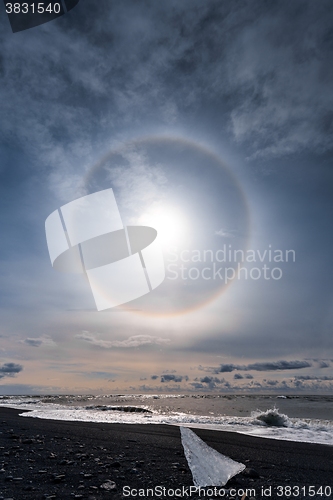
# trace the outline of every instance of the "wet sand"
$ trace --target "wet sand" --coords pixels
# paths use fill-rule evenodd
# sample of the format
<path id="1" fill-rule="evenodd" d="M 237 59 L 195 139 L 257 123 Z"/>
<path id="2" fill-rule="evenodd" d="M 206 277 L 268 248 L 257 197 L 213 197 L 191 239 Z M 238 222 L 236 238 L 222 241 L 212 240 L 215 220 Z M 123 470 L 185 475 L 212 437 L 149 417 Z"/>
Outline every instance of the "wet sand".
<path id="1" fill-rule="evenodd" d="M 177 498 L 188 498 L 189 488 L 193 484 L 191 472 L 184 455 L 178 426 L 164 425 L 135 425 L 58 421 L 19 417 L 22 411 L 0 407 L 0 499 L 28 500 L 49 499 L 81 499 L 173 498 L 172 491 L 180 489 L 182 494 Z M 249 497 L 263 498 L 263 488 L 266 493 L 265 498 L 333 498 L 333 446 L 272 440 L 233 433 L 194 429 L 198 436 L 217 451 L 245 464 L 247 469 L 231 480 L 224 488 L 224 498 L 240 498 L 247 488 Z M 193 492 L 191 499 L 206 498 Z M 161 488 L 154 496 L 156 486 Z M 222 498 L 211 495 L 207 498 Z"/>

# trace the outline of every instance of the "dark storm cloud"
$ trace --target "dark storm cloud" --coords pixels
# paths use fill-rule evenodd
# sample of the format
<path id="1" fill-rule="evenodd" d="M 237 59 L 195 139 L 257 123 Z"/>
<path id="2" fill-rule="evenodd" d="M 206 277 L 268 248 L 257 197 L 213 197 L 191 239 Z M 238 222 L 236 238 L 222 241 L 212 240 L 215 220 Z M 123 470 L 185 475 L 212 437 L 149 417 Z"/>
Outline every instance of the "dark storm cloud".
<path id="1" fill-rule="evenodd" d="M 201 384 L 202 383 L 209 384 L 220 384 L 225 383 L 225 379 L 220 379 L 217 377 L 211 377 L 207 376 L 200 379 Z"/>
<path id="2" fill-rule="evenodd" d="M 6 363 L 1 366 L 0 367 L 0 378 L 9 377 L 14 377 L 15 375 L 23 370 L 23 366 L 22 365 L 11 362 L 7 363 Z"/>
<path id="3" fill-rule="evenodd" d="M 265 371 L 284 370 L 293 370 L 298 369 L 307 368 L 313 365 L 307 361 L 300 361 L 296 360 L 294 361 L 290 361 L 280 360 L 282 361 L 272 362 L 256 363 L 250 364 L 245 366 L 245 370 Z"/>
<path id="4" fill-rule="evenodd" d="M 70 163 L 74 158 L 81 159 L 83 168 L 93 151 L 98 136 L 115 135 L 115 123 L 118 131 L 153 121 L 155 126 L 190 120 L 203 110 L 215 109 L 215 127 L 247 147 L 249 155 L 255 157 L 284 155 L 305 148 L 321 151 L 330 149 L 333 121 L 331 88 L 333 73 L 331 62 L 332 52 L 331 21 L 333 6 L 331 1 L 313 2 L 243 2 L 190 0 L 161 2 L 149 1 L 142 5 L 134 1 L 111 3 L 106 0 L 88 0 L 76 8 L 72 16 L 66 16 L 44 26 L 16 35 L 11 34 L 7 19 L 2 15 L 0 40 L 1 68 L 2 135 L 9 138 L 13 133 L 21 146 L 58 168 L 54 180 L 61 183 L 59 169 L 67 168 L 75 175 Z M 70 189 L 71 178 L 62 184 L 63 190 Z"/>
<path id="5" fill-rule="evenodd" d="M 171 382 L 169 381 L 176 382 L 182 382 L 183 380 L 187 381 L 188 380 L 188 376 L 183 376 L 171 374 L 166 373 L 162 375 L 161 376 L 161 381 L 162 383 L 167 382 Z"/>
<path id="6" fill-rule="evenodd" d="M 219 372 L 223 373 L 227 372 L 231 372 L 235 370 L 241 370 L 246 371 L 250 370 L 257 371 L 264 371 L 287 370 L 293 370 L 298 369 L 307 368 L 313 365 L 307 361 L 300 361 L 296 360 L 294 361 L 290 361 L 280 360 L 282 361 L 270 362 L 254 363 L 246 365 L 228 364 L 222 364 L 219 369 Z"/>
<path id="7" fill-rule="evenodd" d="M 206 384 L 206 388 L 207 387 L 211 390 L 216 388 L 217 387 L 226 387 L 228 386 L 228 382 L 223 378 L 224 379 L 221 379 L 217 377 L 209 377 L 208 376 L 201 378 L 200 381 L 202 384 Z"/>
<path id="8" fill-rule="evenodd" d="M 218 371 L 220 372 L 224 372 L 226 373 L 234 371 L 235 369 L 239 369 L 239 365 L 231 364 L 224 364 L 222 365 L 221 365 Z"/>

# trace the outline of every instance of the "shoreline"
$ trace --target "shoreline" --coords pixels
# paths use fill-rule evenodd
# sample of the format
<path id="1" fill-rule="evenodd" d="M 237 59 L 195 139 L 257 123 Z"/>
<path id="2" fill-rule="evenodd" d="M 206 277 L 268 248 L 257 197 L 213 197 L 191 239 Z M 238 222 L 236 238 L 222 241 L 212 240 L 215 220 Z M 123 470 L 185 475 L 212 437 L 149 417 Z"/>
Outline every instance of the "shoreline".
<path id="1" fill-rule="evenodd" d="M 13 407 L 9 401 L 18 398 L 21 402 L 30 400 L 34 398 L 44 403 L 58 404 L 70 407 L 74 404 L 83 407 L 87 405 L 135 405 L 148 406 L 152 411 L 163 412 L 167 403 L 170 412 L 181 412 L 201 416 L 208 415 L 226 417 L 230 416 L 245 417 L 250 417 L 253 412 L 260 411 L 264 412 L 277 407 L 280 413 L 284 414 L 290 418 L 321 420 L 333 421 L 333 396 L 303 395 L 282 397 L 272 394 L 267 395 L 233 394 L 216 395 L 207 393 L 207 394 L 152 394 L 146 395 L 138 394 L 90 395 L 72 395 L 0 396 L 1 399 L 9 398 L 8 407 Z M 25 409 L 30 410 L 30 406 L 28 403 Z"/>
<path id="2" fill-rule="evenodd" d="M 186 460 L 181 442 L 179 427 L 165 424 L 126 424 L 79 422 L 20 417 L 22 410 L 0 407 L 0 447 L 1 451 L 0 466 L 0 497 L 17 500 L 60 499 L 80 498 L 90 500 L 101 498 L 135 498 L 135 495 L 124 496 L 124 486 L 133 489 L 145 489 L 160 486 L 170 490 L 193 485 L 192 475 Z M 194 432 L 210 446 L 225 455 L 246 465 L 247 469 L 230 480 L 224 488 L 232 488 L 238 491 L 248 488 L 254 490 L 256 498 L 262 498 L 262 488 L 271 488 L 269 498 L 288 498 L 276 494 L 289 492 L 276 487 L 304 488 L 304 493 L 290 498 L 333 498 L 332 474 L 333 466 L 333 446 L 276 440 L 235 433 L 193 428 Z M 315 487 L 315 492 L 321 487 L 331 488 L 331 495 L 308 495 L 310 486 Z M 111 487 L 115 483 L 116 487 L 105 489 L 106 483 Z M 171 498 L 163 495 L 155 498 Z M 202 498 L 193 494 L 191 498 Z"/>

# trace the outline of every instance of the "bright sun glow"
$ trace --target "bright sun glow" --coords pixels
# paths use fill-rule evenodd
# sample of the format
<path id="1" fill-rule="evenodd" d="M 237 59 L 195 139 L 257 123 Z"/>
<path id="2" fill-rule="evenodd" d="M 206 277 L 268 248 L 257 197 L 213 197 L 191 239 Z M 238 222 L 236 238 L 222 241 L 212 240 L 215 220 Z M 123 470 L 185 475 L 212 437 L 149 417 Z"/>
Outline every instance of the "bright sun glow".
<path id="1" fill-rule="evenodd" d="M 139 222 L 140 225 L 146 225 L 155 228 L 158 232 L 158 236 L 163 247 L 178 246 L 182 244 L 186 238 L 187 228 L 186 218 L 182 212 L 177 208 L 165 205 L 159 205 L 146 212 L 140 217 Z"/>

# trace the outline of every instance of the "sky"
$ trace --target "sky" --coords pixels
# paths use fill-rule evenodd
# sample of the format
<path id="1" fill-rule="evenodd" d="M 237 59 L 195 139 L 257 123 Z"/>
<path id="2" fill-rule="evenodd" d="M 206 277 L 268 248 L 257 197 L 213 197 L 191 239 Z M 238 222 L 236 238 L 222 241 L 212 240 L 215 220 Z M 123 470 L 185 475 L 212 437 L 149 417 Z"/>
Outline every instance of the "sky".
<path id="1" fill-rule="evenodd" d="M 65 15 L 42 25 L 13 34 L 4 7 L 0 4 L 0 217 L 1 231 L 0 260 L 0 394 L 212 392 L 219 393 L 331 393 L 333 388 L 332 197 L 333 101 L 333 6 L 331 0 L 222 1 L 83 0 Z M 86 275 L 62 273 L 52 268 L 45 236 L 45 220 L 53 211 L 77 199 L 112 187 L 124 225 L 147 225 L 156 228 L 163 253 L 166 276 L 163 283 L 146 295 L 116 308 L 98 311 Z"/>

